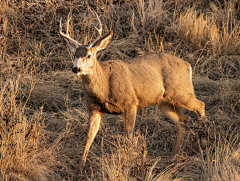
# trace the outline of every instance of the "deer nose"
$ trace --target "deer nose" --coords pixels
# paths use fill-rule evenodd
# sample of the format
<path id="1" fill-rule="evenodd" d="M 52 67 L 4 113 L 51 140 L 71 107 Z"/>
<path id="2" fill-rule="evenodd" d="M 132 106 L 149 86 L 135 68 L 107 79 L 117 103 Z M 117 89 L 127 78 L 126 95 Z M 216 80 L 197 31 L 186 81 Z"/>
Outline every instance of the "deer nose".
<path id="1" fill-rule="evenodd" d="M 75 74 L 76 73 L 80 72 L 80 68 L 74 67 L 73 66 L 72 70 Z"/>

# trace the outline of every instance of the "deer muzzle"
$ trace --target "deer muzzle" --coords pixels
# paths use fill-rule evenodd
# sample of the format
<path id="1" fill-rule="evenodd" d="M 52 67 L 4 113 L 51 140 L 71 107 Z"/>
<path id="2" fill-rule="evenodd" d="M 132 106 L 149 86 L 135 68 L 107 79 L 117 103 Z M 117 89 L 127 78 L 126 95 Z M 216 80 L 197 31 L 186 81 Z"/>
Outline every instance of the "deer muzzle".
<path id="1" fill-rule="evenodd" d="M 72 71 L 75 73 L 79 73 L 80 72 L 80 68 L 74 67 L 73 66 Z"/>

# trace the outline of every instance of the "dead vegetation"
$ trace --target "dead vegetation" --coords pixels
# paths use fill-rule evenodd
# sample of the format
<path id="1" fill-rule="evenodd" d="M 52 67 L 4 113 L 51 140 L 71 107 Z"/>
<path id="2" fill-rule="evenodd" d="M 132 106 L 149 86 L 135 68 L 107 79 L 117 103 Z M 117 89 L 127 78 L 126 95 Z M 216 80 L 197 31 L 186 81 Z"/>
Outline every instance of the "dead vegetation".
<path id="1" fill-rule="evenodd" d="M 215 0 L 211 1 L 199 0 L 123 0 L 73 1 L 25 1 L 3 0 L 0 4 L 0 120 L 1 127 L 0 132 L 0 180 L 157 180 L 240 180 L 239 136 L 240 122 L 240 23 L 240 4 L 238 0 Z M 84 92 L 79 79 L 71 73 L 72 57 L 58 31 L 60 17 L 66 20 L 68 13 L 72 15 L 70 34 L 80 42 L 87 43 L 97 36 L 94 26 L 96 20 L 89 10 L 89 6 L 95 10 L 99 15 L 103 24 L 103 35 L 110 30 L 114 31 L 113 39 L 108 48 L 98 53 L 98 57 L 100 61 L 111 59 L 126 59 L 151 53 L 168 52 L 182 58 L 191 63 L 194 71 L 193 80 L 197 97 L 205 102 L 208 121 L 199 130 L 195 125 L 195 116 L 190 112 L 183 110 L 186 115 L 191 117 L 181 152 L 175 161 L 171 160 L 171 149 L 174 143 L 175 125 L 165 118 L 162 113 L 153 106 L 139 111 L 137 117 L 134 141 L 131 145 L 123 135 L 123 122 L 120 116 L 105 115 L 101 124 L 101 128 L 92 145 L 85 170 L 82 174 L 75 170 L 85 142 L 88 126 L 87 114 L 84 99 Z"/>

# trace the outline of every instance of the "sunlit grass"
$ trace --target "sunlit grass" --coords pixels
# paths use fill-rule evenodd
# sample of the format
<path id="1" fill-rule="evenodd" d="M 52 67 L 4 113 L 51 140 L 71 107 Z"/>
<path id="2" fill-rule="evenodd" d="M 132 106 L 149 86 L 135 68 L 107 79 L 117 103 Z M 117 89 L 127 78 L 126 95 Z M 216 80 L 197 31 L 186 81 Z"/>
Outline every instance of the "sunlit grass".
<path id="1" fill-rule="evenodd" d="M 167 1 L 159 0 L 88 1 L 88 5 L 85 1 L 23 1 L 3 0 L 0 4 L 0 123 L 0 180 L 161 180 L 239 180 L 239 141 L 237 131 L 240 127 L 240 90 L 239 71 L 240 67 L 239 12 L 240 6 L 239 2 L 234 0 L 226 1 L 174 0 Z M 58 31 L 60 17 L 66 20 L 68 13 L 72 16 L 70 23 L 70 35 L 80 42 L 87 44 L 98 35 L 93 27 L 97 21 L 90 11 L 89 6 L 97 12 L 103 24 L 103 35 L 113 29 L 114 34 L 112 41 L 106 49 L 98 53 L 99 62 L 111 59 L 128 59 L 146 54 L 166 52 L 180 57 L 191 63 L 193 70 L 193 81 L 197 97 L 205 102 L 208 122 L 211 126 L 206 126 L 198 130 L 191 121 L 187 124 L 194 130 L 186 132 L 181 154 L 173 161 L 170 157 L 175 136 L 175 126 L 153 107 L 146 108 L 138 112 L 136 126 L 135 141 L 131 144 L 123 135 L 123 122 L 120 116 L 105 115 L 100 130 L 91 148 L 84 172 L 81 174 L 75 170 L 85 143 L 88 126 L 88 117 L 83 88 L 79 79 L 71 74 L 72 56 Z M 184 111 L 186 115 L 195 119 L 190 112 Z"/>

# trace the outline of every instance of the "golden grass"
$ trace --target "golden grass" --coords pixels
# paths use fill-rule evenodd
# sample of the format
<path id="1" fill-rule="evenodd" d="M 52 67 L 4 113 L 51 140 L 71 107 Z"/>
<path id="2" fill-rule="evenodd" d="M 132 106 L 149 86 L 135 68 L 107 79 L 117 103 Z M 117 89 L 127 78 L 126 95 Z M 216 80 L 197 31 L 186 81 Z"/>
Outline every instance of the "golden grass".
<path id="1" fill-rule="evenodd" d="M 37 111 L 37 109 L 33 115 L 27 115 L 25 112 L 25 105 L 22 103 L 16 100 L 18 95 L 19 89 L 19 79 L 15 80 L 9 80 L 5 82 L 1 87 L 0 99 L 0 103 L 1 131 L 0 129 L 1 142 L 0 146 L 1 150 L 0 158 L 1 180 L 27 180 L 32 179 L 43 180 L 47 180 L 52 176 L 57 178 L 57 174 L 54 174 L 54 168 L 59 164 L 56 159 L 51 146 L 46 147 L 47 139 L 44 129 L 44 116 L 41 110 Z"/>
<path id="2" fill-rule="evenodd" d="M 132 0 L 112 1 L 108 0 L 88 1 L 88 4 L 84 1 L 23 1 L 3 0 L 0 4 L 0 73 L 1 77 L 0 96 L 0 145 L 1 149 L 0 158 L 0 180 L 179 180 L 239 180 L 240 166 L 238 131 L 240 128 L 240 58 L 240 41 L 239 37 L 240 3 L 236 0 L 224 1 L 184 0 Z M 90 11 L 88 5 L 96 11 L 99 15 L 103 25 L 103 35 L 110 30 L 114 31 L 113 40 L 106 49 L 98 53 L 98 57 L 101 62 L 110 59 L 127 59 L 141 55 L 153 53 L 168 52 L 180 57 L 191 63 L 193 68 L 194 85 L 197 97 L 206 103 L 206 112 L 208 119 L 207 124 L 198 130 L 194 125 L 195 115 L 188 111 L 183 110 L 185 114 L 193 119 L 188 125 L 193 131 L 187 131 L 180 155 L 173 161 L 170 157 L 175 136 L 175 126 L 165 118 L 163 114 L 153 106 L 139 111 L 137 116 L 135 138 L 133 145 L 124 138 L 122 117 L 118 116 L 107 115 L 103 117 L 101 128 L 92 145 L 86 165 L 85 171 L 81 174 L 75 170 L 83 149 L 88 129 L 88 116 L 84 98 L 84 91 L 79 79 L 71 74 L 72 56 L 58 31 L 60 17 L 66 20 L 68 13 L 72 15 L 70 31 L 71 36 L 83 43 L 88 43 L 97 36 L 94 26 L 97 21 Z"/>
<path id="3" fill-rule="evenodd" d="M 238 139 L 239 135 L 237 134 L 233 131 L 234 132 L 228 133 L 224 136 L 224 138 L 222 134 L 216 135 L 213 145 L 208 148 L 204 165 L 204 168 L 207 180 L 239 180 L 240 178 L 239 169 L 237 165 L 239 165 L 240 163 L 239 161 L 240 155 L 239 141 Z"/>
<path id="4" fill-rule="evenodd" d="M 184 12 L 180 14 L 176 21 L 172 24 L 172 28 L 175 30 L 179 37 L 184 40 L 184 42 L 192 44 L 196 47 L 193 48 L 202 49 L 206 47 L 206 46 L 211 49 L 212 53 L 216 56 L 217 55 L 234 54 L 238 51 L 239 43 L 239 36 L 240 32 L 239 23 L 235 21 L 234 17 L 235 11 L 233 7 L 234 3 L 230 1 L 226 6 L 224 10 L 222 10 L 213 3 L 211 3 L 212 12 L 209 12 L 208 14 L 197 11 L 195 7 L 190 8 Z"/>

